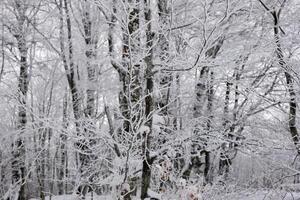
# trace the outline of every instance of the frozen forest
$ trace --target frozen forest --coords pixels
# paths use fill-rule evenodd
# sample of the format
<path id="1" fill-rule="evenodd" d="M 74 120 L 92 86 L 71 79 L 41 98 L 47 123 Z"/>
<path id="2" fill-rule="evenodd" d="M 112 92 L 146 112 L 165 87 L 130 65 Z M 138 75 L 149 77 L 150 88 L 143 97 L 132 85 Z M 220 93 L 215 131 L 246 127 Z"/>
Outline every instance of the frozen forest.
<path id="1" fill-rule="evenodd" d="M 300 0 L 0 0 L 0 200 L 258 200 L 293 200 L 300 199 L 300 74 Z"/>

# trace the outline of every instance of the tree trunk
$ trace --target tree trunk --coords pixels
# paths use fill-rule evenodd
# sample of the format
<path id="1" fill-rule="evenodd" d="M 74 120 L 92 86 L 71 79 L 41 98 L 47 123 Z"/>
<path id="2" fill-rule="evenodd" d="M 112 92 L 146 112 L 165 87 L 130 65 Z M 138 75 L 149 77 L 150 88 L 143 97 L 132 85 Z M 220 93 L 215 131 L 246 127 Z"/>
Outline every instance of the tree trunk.
<path id="1" fill-rule="evenodd" d="M 17 136 L 17 138 L 13 144 L 13 150 L 12 155 L 13 153 L 12 170 L 12 181 L 15 186 L 15 188 L 20 189 L 17 191 L 18 195 L 18 200 L 26 200 L 25 187 L 25 178 L 26 174 L 25 159 L 25 142 L 23 137 L 23 133 L 25 132 L 27 122 L 26 105 L 27 107 L 26 101 L 28 89 L 29 81 L 28 73 L 27 52 L 26 35 L 25 37 L 24 29 L 26 17 L 25 14 L 26 9 L 24 5 L 19 1 L 15 1 L 16 10 L 17 10 L 19 14 L 17 30 L 14 36 L 17 40 L 18 48 L 20 56 L 20 69 L 18 83 L 18 99 L 19 103 L 18 110 L 18 127 L 19 133 Z"/>
<path id="2" fill-rule="evenodd" d="M 226 134 L 227 130 L 227 127 L 230 122 L 229 117 L 229 105 L 230 99 L 231 87 L 232 83 L 228 80 L 227 79 L 226 84 L 225 97 L 223 114 L 224 116 L 223 122 L 224 134 L 224 139 L 228 137 Z M 228 156 L 226 150 L 227 152 L 227 143 L 225 140 L 221 145 L 220 159 L 219 162 L 219 169 L 218 174 L 226 176 L 226 175 L 228 171 Z"/>
<path id="3" fill-rule="evenodd" d="M 123 125 L 123 130 L 126 133 L 130 133 L 138 129 L 137 121 L 139 121 L 141 110 L 139 102 L 142 94 L 140 64 L 139 56 L 140 52 L 140 35 L 139 31 L 140 25 L 139 19 L 140 15 L 140 0 L 128 0 L 128 3 L 132 9 L 130 9 L 128 20 L 127 29 L 123 29 L 123 47 L 122 53 L 123 63 L 123 67 L 127 72 L 119 74 L 120 80 L 122 84 L 122 89 L 119 95 L 119 100 L 121 113 L 124 120 Z"/>
<path id="4" fill-rule="evenodd" d="M 143 133 L 143 140 L 142 151 L 144 155 L 143 165 L 142 170 L 142 176 L 141 195 L 141 199 L 143 200 L 148 197 L 148 190 L 150 186 L 151 174 L 151 166 L 153 162 L 150 156 L 150 151 L 149 153 L 151 141 L 152 125 L 153 118 L 152 117 L 152 112 L 154 109 L 154 102 L 152 96 L 154 83 L 153 82 L 153 43 L 154 33 L 152 32 L 152 28 L 151 24 L 152 16 L 150 4 L 150 0 L 144 0 L 145 14 L 144 12 L 145 17 L 145 21 L 147 25 L 146 34 L 146 46 L 148 51 L 148 55 L 144 58 L 146 65 L 146 75 L 145 73 L 146 81 L 146 89 L 145 108 L 145 112 L 146 120 L 145 125 L 148 130 Z"/>
<path id="5" fill-rule="evenodd" d="M 158 51 L 161 64 L 160 71 L 160 75 L 159 80 L 161 97 L 158 101 L 158 105 L 161 109 L 161 113 L 164 115 L 168 115 L 170 111 L 169 109 L 170 105 L 169 105 L 171 98 L 171 87 L 173 79 L 173 74 L 170 70 L 170 67 L 168 66 L 169 60 L 169 46 L 168 33 L 171 25 L 170 24 L 171 22 L 170 17 L 171 19 L 170 12 L 169 1 L 167 0 L 158 0 L 157 4 L 158 6 L 158 12 L 160 29 L 158 44 Z"/>
<path id="6" fill-rule="evenodd" d="M 82 128 L 80 120 L 82 116 L 81 109 L 81 104 L 78 84 L 76 80 L 76 67 L 74 61 L 73 55 L 72 28 L 71 20 L 69 12 L 69 7 L 68 0 L 60 0 L 58 7 L 60 11 L 60 37 L 61 49 L 62 53 L 61 54 L 64 66 L 67 76 L 69 87 L 71 92 L 71 96 L 73 112 L 75 120 L 76 132 L 77 136 L 81 138 L 75 143 L 75 147 L 80 151 L 75 155 L 79 157 L 79 162 L 77 165 L 80 175 L 80 181 L 86 182 L 84 175 L 88 166 L 89 160 L 88 162 L 88 157 L 85 152 L 86 152 L 89 146 L 85 143 L 85 139 L 81 129 Z M 66 59 L 66 55 L 64 49 L 64 34 L 63 29 L 64 25 L 63 20 L 63 13 L 62 8 L 64 8 L 66 20 L 67 36 L 68 51 L 68 55 L 69 65 Z M 78 195 L 84 195 L 85 189 L 85 183 L 79 185 L 77 192 Z"/>
<path id="7" fill-rule="evenodd" d="M 210 183 L 212 178 L 210 175 L 210 152 L 206 149 L 208 141 L 210 140 L 209 133 L 211 129 L 211 125 L 213 117 L 213 112 L 212 114 L 213 106 L 213 101 L 214 91 L 213 87 L 214 75 L 212 71 L 207 66 L 203 66 L 201 70 L 198 82 L 196 85 L 196 98 L 194 106 L 194 118 L 198 118 L 204 115 L 207 119 L 206 123 L 201 121 L 199 121 L 196 127 L 199 126 L 203 128 L 206 131 L 205 136 L 199 136 L 203 143 L 199 144 L 191 144 L 196 147 L 196 149 L 200 147 L 200 154 L 204 154 L 205 161 L 204 162 L 204 169 L 203 173 L 204 177 L 204 184 Z M 220 38 L 215 45 L 206 51 L 206 57 L 208 58 L 215 59 L 220 49 L 223 44 L 224 38 Z M 197 169 L 202 165 L 196 165 L 193 162 L 191 167 Z M 194 134 L 198 134 L 197 128 L 196 129 Z M 194 154 L 199 150 L 195 150 Z"/>
<path id="8" fill-rule="evenodd" d="M 278 59 L 278 63 L 281 68 L 283 69 L 290 98 L 289 101 L 289 128 L 292 139 L 298 152 L 299 155 L 300 153 L 299 140 L 299 136 L 298 131 L 296 125 L 296 113 L 297 109 L 296 94 L 294 88 L 294 81 L 292 76 L 290 73 L 290 68 L 285 61 L 280 41 L 279 28 L 279 12 L 274 11 L 270 13 L 273 15 L 274 25 L 274 36 L 276 47 L 276 54 Z"/>
<path id="9" fill-rule="evenodd" d="M 82 16 L 83 14 L 82 21 L 84 33 L 84 39 L 86 47 L 85 56 L 86 54 L 86 63 L 88 75 L 88 84 L 86 93 L 87 95 L 87 101 L 86 114 L 89 118 L 93 118 L 95 114 L 96 101 L 96 73 L 97 65 L 93 63 L 95 63 L 97 58 L 96 53 L 96 48 L 95 50 L 97 43 L 96 37 L 92 32 L 92 21 L 90 13 L 91 11 L 91 5 L 87 0 L 83 0 L 82 5 Z"/>
<path id="10" fill-rule="evenodd" d="M 82 1 L 82 19 L 84 38 L 86 49 L 85 53 L 86 57 L 86 64 L 88 79 L 88 83 L 86 93 L 87 98 L 86 100 L 85 119 L 83 124 L 84 138 L 85 138 L 82 142 L 85 146 L 85 153 L 87 154 L 84 159 L 86 160 L 86 172 L 85 176 L 90 178 L 85 181 L 91 182 L 93 178 L 88 171 L 90 171 L 88 164 L 89 163 L 96 159 L 96 155 L 93 152 L 93 147 L 96 143 L 95 136 L 95 125 L 96 105 L 96 88 L 97 78 L 96 74 L 97 68 L 97 64 L 95 64 L 97 59 L 96 50 L 97 42 L 97 38 L 96 34 L 92 32 L 94 28 L 96 28 L 93 24 L 91 12 L 92 4 L 86 0 Z M 83 196 L 87 192 L 87 188 L 85 190 Z"/>
<path id="11" fill-rule="evenodd" d="M 67 176 L 68 165 L 67 160 L 67 138 L 68 118 L 68 99 L 67 90 L 65 96 L 64 94 L 63 105 L 63 129 L 61 134 L 60 135 L 60 163 L 58 171 L 58 194 L 61 195 L 65 194 L 68 192 L 67 187 L 67 180 L 66 182 Z"/>

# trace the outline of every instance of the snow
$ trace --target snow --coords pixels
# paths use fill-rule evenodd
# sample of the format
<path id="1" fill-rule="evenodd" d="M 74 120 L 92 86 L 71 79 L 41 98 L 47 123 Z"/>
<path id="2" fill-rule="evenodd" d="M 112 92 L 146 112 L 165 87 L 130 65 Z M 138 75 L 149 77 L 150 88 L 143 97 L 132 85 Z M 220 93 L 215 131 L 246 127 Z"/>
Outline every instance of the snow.
<path id="1" fill-rule="evenodd" d="M 146 133 L 146 134 L 150 133 L 150 128 L 148 126 L 142 125 L 144 126 L 141 126 L 138 132 L 139 133 L 141 134 Z"/>
<path id="2" fill-rule="evenodd" d="M 122 186 L 122 190 L 129 191 L 130 191 L 130 185 L 128 183 L 124 183 Z"/>
<path id="3" fill-rule="evenodd" d="M 162 195 L 155 192 L 151 190 L 147 190 L 149 191 L 147 192 L 149 196 L 150 196 L 157 199 L 162 199 Z"/>
<path id="4" fill-rule="evenodd" d="M 208 194 L 197 194 L 198 200 L 300 200 L 300 192 L 288 192 L 280 190 L 272 190 L 268 191 L 264 190 L 265 191 L 245 191 L 228 193 L 213 195 L 215 194 L 206 195 Z M 162 200 L 189 200 L 189 194 L 193 193 L 194 195 L 197 190 L 196 188 L 190 187 L 185 191 L 180 191 L 181 194 L 173 194 L 165 195 L 167 194 L 162 195 L 150 190 L 149 193 L 150 196 Z M 86 200 L 111 200 L 115 199 L 110 195 L 97 196 L 95 193 L 92 198 L 90 194 L 86 196 Z M 74 195 L 64 195 L 60 196 L 52 196 L 51 200 L 79 200 L 79 198 Z M 141 198 L 133 197 L 134 200 L 138 200 Z M 31 200 L 38 200 L 38 198 L 32 198 Z M 45 200 L 50 200 L 48 195 Z M 217 191 L 212 191 L 212 193 L 217 193 Z"/>
<path id="5" fill-rule="evenodd" d="M 52 195 L 51 200 L 81 200 L 75 195 L 62 195 L 58 196 L 53 196 Z M 93 197 L 89 194 L 90 195 L 87 195 L 85 199 L 88 200 L 92 200 L 90 199 L 97 200 L 112 200 L 112 197 L 109 195 L 97 196 L 99 195 L 94 194 Z M 31 200 L 40 200 L 37 198 L 31 198 L 33 199 L 28 199 Z M 46 200 L 50 200 L 49 196 L 48 196 L 44 199 Z"/>
<path id="6" fill-rule="evenodd" d="M 186 186 L 187 184 L 187 183 L 186 179 L 182 178 L 181 177 L 178 183 L 178 187 L 181 187 L 182 188 Z"/>
<path id="7" fill-rule="evenodd" d="M 218 195 L 213 198 L 208 198 L 211 200 L 300 200 L 300 193 L 294 193 L 283 191 L 276 191 L 270 190 L 272 191 L 257 191 L 249 192 L 231 193 L 226 194 L 222 195 Z"/>
<path id="8" fill-rule="evenodd" d="M 252 196 L 245 198 L 245 200 L 256 200 L 260 199 L 269 200 L 285 200 L 300 199 L 300 193 L 296 193 L 282 192 L 278 193 L 278 192 L 258 192 Z"/>

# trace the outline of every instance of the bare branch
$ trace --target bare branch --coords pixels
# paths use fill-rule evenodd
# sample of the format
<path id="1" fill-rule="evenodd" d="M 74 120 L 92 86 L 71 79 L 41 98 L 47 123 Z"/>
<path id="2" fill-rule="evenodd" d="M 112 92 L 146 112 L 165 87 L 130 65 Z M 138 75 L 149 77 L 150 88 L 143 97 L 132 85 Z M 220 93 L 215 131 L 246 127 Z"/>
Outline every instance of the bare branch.
<path id="1" fill-rule="evenodd" d="M 258 0 L 267 11 L 270 12 L 270 10 L 262 0 Z"/>

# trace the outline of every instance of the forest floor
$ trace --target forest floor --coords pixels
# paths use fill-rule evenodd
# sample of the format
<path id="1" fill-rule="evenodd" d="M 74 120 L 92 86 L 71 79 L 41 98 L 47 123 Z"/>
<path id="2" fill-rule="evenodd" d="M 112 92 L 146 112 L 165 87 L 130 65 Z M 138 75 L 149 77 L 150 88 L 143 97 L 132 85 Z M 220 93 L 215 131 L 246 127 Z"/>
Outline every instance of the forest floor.
<path id="1" fill-rule="evenodd" d="M 300 200 L 300 192 L 295 192 L 277 191 L 273 190 L 271 191 L 259 190 L 257 191 L 249 191 L 239 192 L 227 193 L 223 195 L 216 195 L 208 197 L 209 196 L 205 197 L 199 198 L 199 200 Z M 114 199 L 111 195 L 101 196 L 93 195 L 92 199 L 90 195 L 86 197 L 86 200 L 114 200 Z M 73 195 L 64 195 L 62 196 L 53 196 L 52 195 L 51 200 L 77 200 L 77 198 Z M 187 199 L 174 195 L 167 195 L 169 196 L 164 196 L 160 199 L 163 200 L 189 200 L 191 199 Z M 139 198 L 134 198 L 134 197 L 131 199 L 135 200 L 139 200 Z M 50 198 L 46 196 L 46 200 L 50 200 Z M 37 199 L 29 199 L 32 200 L 39 200 Z"/>
<path id="2" fill-rule="evenodd" d="M 258 191 L 254 192 L 244 192 L 227 194 L 222 197 L 218 198 L 219 197 L 214 198 L 214 200 L 300 200 L 300 193 L 293 192 L 279 191 Z"/>

